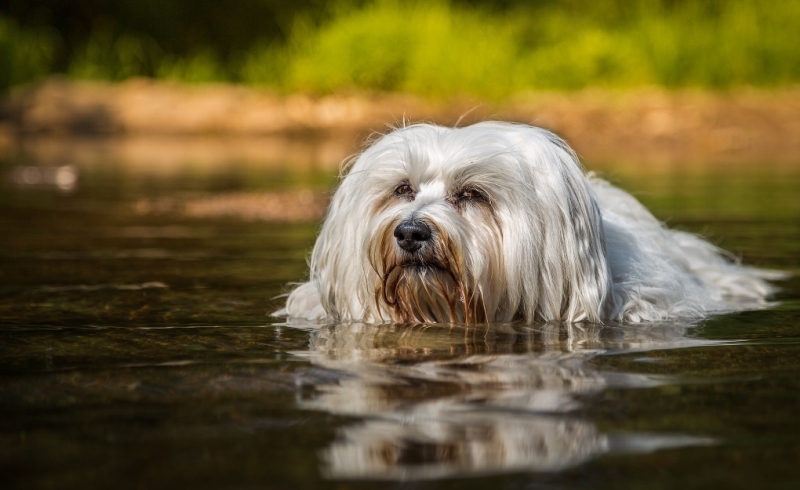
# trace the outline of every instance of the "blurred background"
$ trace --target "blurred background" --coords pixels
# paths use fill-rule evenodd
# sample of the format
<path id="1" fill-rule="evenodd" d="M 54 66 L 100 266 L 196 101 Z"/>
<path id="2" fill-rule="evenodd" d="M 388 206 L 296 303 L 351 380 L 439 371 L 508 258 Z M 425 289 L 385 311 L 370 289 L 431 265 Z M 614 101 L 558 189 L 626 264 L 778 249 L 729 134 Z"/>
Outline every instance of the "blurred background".
<path id="1" fill-rule="evenodd" d="M 588 161 L 797 160 L 800 153 L 800 46 L 796 35 L 800 21 L 800 1 L 714 0 L 533 0 L 438 0 L 425 2 L 390 0 L 233 0 L 229 2 L 162 0 L 1 0 L 0 9 L 0 151 L 7 154 L 23 139 L 49 134 L 96 135 L 236 135 L 245 136 L 338 134 L 314 156 L 330 168 L 359 148 L 369 133 L 406 120 L 429 120 L 451 125 L 495 117 L 548 127 L 567 138 Z M 263 151 L 258 146 L 244 152 L 249 156 Z M 307 143 L 292 146 L 302 153 Z"/>
<path id="2" fill-rule="evenodd" d="M 344 90 L 403 91 L 439 97 L 462 93 L 488 98 L 502 98 L 525 90 L 571 90 L 592 86 L 627 88 L 645 86 L 723 88 L 746 86 L 777 87 L 795 84 L 800 76 L 800 44 L 796 41 L 800 20 L 800 3 L 795 0 L 614 0 L 462 0 L 421 2 L 340 0 L 233 0 L 228 2 L 163 0 L 3 0 L 0 4 L 0 82 L 2 89 L 60 72 L 74 79 L 118 81 L 141 75 L 190 83 L 233 82 L 269 87 L 286 92 L 302 90 L 321 94 Z"/>

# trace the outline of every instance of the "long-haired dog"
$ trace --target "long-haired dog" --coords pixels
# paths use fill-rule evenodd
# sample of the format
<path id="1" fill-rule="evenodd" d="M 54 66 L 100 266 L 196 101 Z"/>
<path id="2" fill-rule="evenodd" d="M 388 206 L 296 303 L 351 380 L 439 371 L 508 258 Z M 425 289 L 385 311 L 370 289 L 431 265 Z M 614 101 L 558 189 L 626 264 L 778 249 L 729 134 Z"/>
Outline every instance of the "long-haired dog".
<path id="1" fill-rule="evenodd" d="M 710 313 L 760 306 L 774 289 L 766 280 L 779 278 L 777 273 L 741 266 L 715 246 L 694 235 L 665 228 L 634 197 L 591 175 L 585 175 L 573 151 L 559 138 L 546 130 L 519 124 L 486 122 L 456 129 L 427 124 L 407 126 L 382 136 L 353 160 L 334 195 L 310 260 L 310 279 L 290 292 L 285 308 L 275 314 L 311 320 L 377 322 L 485 322 L 534 321 L 599 322 L 606 320 L 632 322 L 699 318 Z"/>

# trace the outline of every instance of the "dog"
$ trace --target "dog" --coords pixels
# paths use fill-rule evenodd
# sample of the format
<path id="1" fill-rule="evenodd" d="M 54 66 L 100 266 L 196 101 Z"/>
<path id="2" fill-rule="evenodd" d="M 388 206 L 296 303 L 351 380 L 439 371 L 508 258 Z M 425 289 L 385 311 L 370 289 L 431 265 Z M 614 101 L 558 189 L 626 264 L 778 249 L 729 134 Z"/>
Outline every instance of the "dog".
<path id="1" fill-rule="evenodd" d="M 699 319 L 709 314 L 762 307 L 775 288 L 769 281 L 782 277 L 776 272 L 743 266 L 719 248 L 693 234 L 665 228 L 635 197 L 584 171 L 575 153 L 563 140 L 547 130 L 526 125 L 498 122 L 484 122 L 461 128 L 416 124 L 398 128 L 378 138 L 360 154 L 346 162 L 310 259 L 310 278 L 292 291 L 278 316 L 327 322 L 406 323 L 567 322 L 646 322 Z"/>

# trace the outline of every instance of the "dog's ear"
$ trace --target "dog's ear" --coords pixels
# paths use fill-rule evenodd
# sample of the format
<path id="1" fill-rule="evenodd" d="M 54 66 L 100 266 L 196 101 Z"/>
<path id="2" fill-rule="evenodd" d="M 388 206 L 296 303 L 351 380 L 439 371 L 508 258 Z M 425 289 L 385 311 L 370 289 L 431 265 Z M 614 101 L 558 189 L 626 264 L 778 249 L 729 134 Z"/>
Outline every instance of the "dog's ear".
<path id="1" fill-rule="evenodd" d="M 521 313 L 527 319 L 600 322 L 603 316 L 606 298 L 610 291 L 610 277 L 605 250 L 602 218 L 594 195 L 575 154 L 561 139 L 549 132 L 536 128 L 528 128 L 522 152 L 530 175 L 532 192 L 530 206 L 531 210 L 529 232 L 536 235 L 523 263 L 530 264 L 529 269 L 516 274 L 524 284 L 525 293 L 522 298 Z"/>
<path id="2" fill-rule="evenodd" d="M 567 301 L 562 304 L 562 317 L 570 321 L 586 320 L 598 323 L 604 315 L 605 302 L 611 289 L 610 274 L 608 267 L 602 218 L 598 205 L 585 177 L 581 175 L 580 181 L 576 181 L 570 177 L 566 178 L 571 191 L 569 202 L 569 222 L 571 226 L 566 227 L 565 253 L 562 259 L 566 261 L 564 266 L 568 276 Z"/>
<path id="3" fill-rule="evenodd" d="M 357 239 L 366 233 L 364 229 L 368 222 L 357 179 L 349 179 L 345 178 L 333 196 L 309 261 L 310 272 L 309 281 L 298 286 L 289 295 L 285 308 L 276 314 L 309 319 L 325 319 L 333 322 L 358 319 L 377 319 L 381 316 L 372 312 L 365 313 L 360 305 L 364 304 L 369 305 L 366 293 L 370 288 L 364 286 L 363 244 Z"/>
<path id="4" fill-rule="evenodd" d="M 335 321 L 348 320 L 382 321 L 381 311 L 374 300 L 376 276 L 368 261 L 368 237 L 372 236 L 371 228 L 374 218 L 371 214 L 372 190 L 368 189 L 363 169 L 354 172 L 353 168 L 362 159 L 369 158 L 369 153 L 365 153 L 355 159 L 333 196 L 310 260 L 310 282 L 314 284 L 320 296 L 320 302 L 328 318 Z"/>
<path id="5" fill-rule="evenodd" d="M 565 301 L 561 305 L 561 318 L 568 321 L 577 321 L 586 320 L 594 322 L 601 321 L 606 300 L 611 288 L 610 277 L 605 247 L 605 240 L 601 213 L 593 192 L 575 153 L 564 141 L 549 133 L 550 140 L 558 149 L 555 153 L 566 193 L 565 197 L 566 205 L 562 210 L 564 220 L 563 241 L 564 253 L 550 259 L 561 261 L 566 277 Z"/>
<path id="6" fill-rule="evenodd" d="M 310 259 L 310 281 L 319 293 L 321 305 L 329 319 L 340 320 L 343 314 L 347 317 L 347 304 L 338 304 L 349 297 L 343 292 L 349 290 L 353 295 L 357 290 L 350 282 L 357 279 L 353 271 L 353 259 L 360 256 L 358 251 L 354 249 L 357 245 L 354 238 L 356 232 L 353 228 L 358 227 L 358 220 L 348 219 L 352 213 L 354 195 L 348 192 L 346 180 L 333 197 Z"/>

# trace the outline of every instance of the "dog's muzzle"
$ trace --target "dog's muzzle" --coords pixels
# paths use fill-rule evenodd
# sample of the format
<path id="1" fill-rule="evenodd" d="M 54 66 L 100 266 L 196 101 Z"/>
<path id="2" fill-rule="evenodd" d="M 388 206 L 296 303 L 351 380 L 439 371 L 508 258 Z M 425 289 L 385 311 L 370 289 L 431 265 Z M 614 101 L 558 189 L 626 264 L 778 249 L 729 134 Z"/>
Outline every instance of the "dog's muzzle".
<path id="1" fill-rule="evenodd" d="M 406 220 L 398 224 L 394 231 L 394 236 L 399 247 L 408 252 L 413 253 L 421 249 L 425 244 L 431 240 L 432 234 L 430 227 L 423 222 L 419 221 Z"/>

